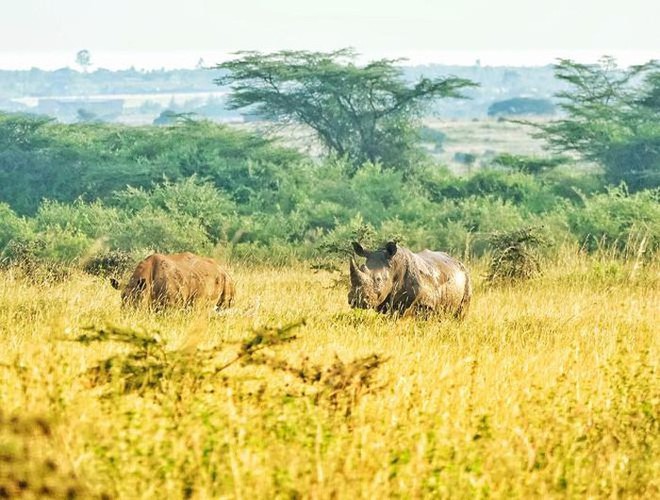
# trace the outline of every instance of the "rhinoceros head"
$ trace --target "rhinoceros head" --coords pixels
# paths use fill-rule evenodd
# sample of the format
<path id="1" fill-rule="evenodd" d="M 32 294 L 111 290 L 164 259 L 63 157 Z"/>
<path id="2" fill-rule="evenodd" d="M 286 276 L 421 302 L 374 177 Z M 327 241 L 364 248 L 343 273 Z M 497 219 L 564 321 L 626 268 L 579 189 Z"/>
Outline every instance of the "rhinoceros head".
<path id="1" fill-rule="evenodd" d="M 394 279 L 393 267 L 394 263 L 393 257 L 397 252 L 397 246 L 396 242 L 390 242 L 382 249 L 371 251 L 364 249 L 358 242 L 353 242 L 354 251 L 359 256 L 366 258 L 366 263 L 358 266 L 354 259 L 350 259 L 350 290 L 348 296 L 349 305 L 353 308 L 376 308 L 383 303 L 392 290 Z"/>
<path id="2" fill-rule="evenodd" d="M 137 307 L 143 303 L 145 298 L 144 294 L 146 287 L 146 280 L 140 277 L 136 278 L 132 277 L 128 283 L 122 286 L 117 279 L 111 278 L 110 280 L 112 287 L 118 290 L 121 290 L 122 307 Z"/>

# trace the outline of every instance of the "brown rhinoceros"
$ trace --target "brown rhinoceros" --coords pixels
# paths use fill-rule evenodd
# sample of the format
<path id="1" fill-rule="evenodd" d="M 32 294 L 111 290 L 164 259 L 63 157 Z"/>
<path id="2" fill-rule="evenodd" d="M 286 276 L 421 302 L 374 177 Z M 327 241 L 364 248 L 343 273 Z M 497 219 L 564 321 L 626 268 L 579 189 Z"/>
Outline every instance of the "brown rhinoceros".
<path id="1" fill-rule="evenodd" d="M 139 263 L 121 294 L 123 304 L 135 307 L 142 306 L 156 310 L 177 307 L 189 307 L 194 304 L 203 303 L 215 304 L 215 310 L 230 307 L 234 297 L 234 284 L 227 272 L 213 259 L 186 252 L 175 254 L 153 254 Z M 120 289 L 119 283 L 115 278 L 110 281 L 115 289 Z"/>

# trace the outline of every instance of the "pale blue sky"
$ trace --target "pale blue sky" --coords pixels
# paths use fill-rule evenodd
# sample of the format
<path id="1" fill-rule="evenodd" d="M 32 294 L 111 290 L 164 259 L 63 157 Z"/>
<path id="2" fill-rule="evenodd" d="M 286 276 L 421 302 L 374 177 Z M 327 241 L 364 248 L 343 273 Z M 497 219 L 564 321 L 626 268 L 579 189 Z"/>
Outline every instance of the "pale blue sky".
<path id="1" fill-rule="evenodd" d="M 103 66 L 139 64 L 157 52 L 155 65 L 175 66 L 194 63 L 201 56 L 216 58 L 223 54 L 241 49 L 274 50 L 285 48 L 323 50 L 352 46 L 368 56 L 406 56 L 423 61 L 438 58 L 472 61 L 476 58 L 538 61 L 577 52 L 590 55 L 613 53 L 643 58 L 660 56 L 660 2 L 648 0 L 555 0 L 546 2 L 530 0 L 404 0 L 400 1 L 374 0 L 229 0 L 0 0 L 0 67 L 15 65 L 73 64 L 73 53 L 82 48 L 90 49 L 95 64 Z"/>

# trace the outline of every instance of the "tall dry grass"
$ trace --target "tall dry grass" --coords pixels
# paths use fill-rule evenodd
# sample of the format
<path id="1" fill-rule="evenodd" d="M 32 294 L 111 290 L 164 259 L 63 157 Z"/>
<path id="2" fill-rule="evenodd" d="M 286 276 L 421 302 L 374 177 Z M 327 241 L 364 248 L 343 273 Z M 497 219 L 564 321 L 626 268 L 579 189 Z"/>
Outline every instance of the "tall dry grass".
<path id="1" fill-rule="evenodd" d="M 52 495 L 106 496 L 122 498 L 425 497 L 657 497 L 660 493 L 658 338 L 660 299 L 659 265 L 565 252 L 541 277 L 516 285 L 487 287 L 479 277 L 486 273 L 485 262 L 471 265 L 477 284 L 472 309 L 464 322 L 391 318 L 348 310 L 345 288 L 333 286 L 335 276 L 304 269 L 234 268 L 238 293 L 235 308 L 220 316 L 201 311 L 154 316 L 140 312 L 121 312 L 117 292 L 100 279 L 76 273 L 63 281 L 32 283 L 11 269 L 0 274 L 0 492 L 34 494 L 44 487 L 43 470 L 52 471 L 52 484 L 74 483 L 65 490 L 50 489 Z M 295 338 L 280 339 L 277 328 L 303 319 L 305 323 L 290 331 Z M 114 332 L 115 340 L 93 340 L 101 332 Z M 145 344 L 131 338 L 154 339 Z"/>

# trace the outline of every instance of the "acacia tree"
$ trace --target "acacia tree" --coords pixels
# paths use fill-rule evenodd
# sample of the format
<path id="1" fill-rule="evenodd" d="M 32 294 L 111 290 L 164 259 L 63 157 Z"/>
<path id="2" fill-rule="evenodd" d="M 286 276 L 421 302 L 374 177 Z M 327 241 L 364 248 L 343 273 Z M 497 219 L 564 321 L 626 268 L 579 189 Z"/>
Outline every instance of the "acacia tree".
<path id="1" fill-rule="evenodd" d="M 597 64 L 592 65 L 580 64 L 570 60 L 561 60 L 555 67 L 556 76 L 568 84 L 570 88 L 557 94 L 560 99 L 560 107 L 565 113 L 564 118 L 539 126 L 553 149 L 564 152 L 576 152 L 585 159 L 597 162 L 603 166 L 606 180 L 616 184 L 624 180 L 630 189 L 652 188 L 660 186 L 660 67 L 656 61 L 624 69 L 618 68 L 613 58 L 605 57 Z"/>
<path id="2" fill-rule="evenodd" d="M 356 54 L 350 48 L 332 52 L 284 51 L 268 54 L 250 51 L 237 53 L 238 58 L 215 66 L 228 73 L 214 81 L 219 85 L 232 85 L 232 91 L 227 105 L 232 109 L 248 108 L 252 112 L 265 118 L 285 123 L 301 123 L 311 128 L 328 152 L 348 159 L 355 168 L 366 162 L 380 162 L 386 167 L 406 168 L 413 160 L 417 151 L 418 119 L 425 103 L 438 98 L 462 98 L 461 89 L 477 85 L 466 79 L 451 77 L 436 79 L 422 78 L 411 86 L 404 81 L 396 60 L 381 59 L 359 67 L 355 62 Z"/>
<path id="3" fill-rule="evenodd" d="M 90 50 L 84 49 L 77 52 L 76 57 L 76 63 L 81 66 L 84 72 L 87 73 L 88 69 L 92 64 L 91 59 L 91 55 Z"/>

